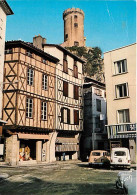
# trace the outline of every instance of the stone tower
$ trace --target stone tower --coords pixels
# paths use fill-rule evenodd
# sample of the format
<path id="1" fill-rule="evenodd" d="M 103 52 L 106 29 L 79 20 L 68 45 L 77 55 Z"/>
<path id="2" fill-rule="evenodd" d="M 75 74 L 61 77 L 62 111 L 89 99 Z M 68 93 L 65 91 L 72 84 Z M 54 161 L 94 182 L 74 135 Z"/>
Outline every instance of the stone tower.
<path id="1" fill-rule="evenodd" d="M 84 29 L 84 13 L 81 9 L 77 8 L 69 8 L 63 12 L 64 28 L 64 43 L 62 45 L 63 47 L 80 46 L 80 47 L 85 46 Z"/>

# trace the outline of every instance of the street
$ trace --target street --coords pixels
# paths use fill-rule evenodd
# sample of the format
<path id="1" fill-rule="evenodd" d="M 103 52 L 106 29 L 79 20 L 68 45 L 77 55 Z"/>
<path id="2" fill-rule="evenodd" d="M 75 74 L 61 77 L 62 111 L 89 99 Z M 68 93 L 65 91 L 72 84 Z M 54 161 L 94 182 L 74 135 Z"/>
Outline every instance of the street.
<path id="1" fill-rule="evenodd" d="M 120 194 L 115 186 L 115 181 L 117 177 L 118 170 L 113 171 L 111 170 L 97 169 L 89 168 L 88 163 L 83 163 L 79 161 L 61 161 L 63 162 L 58 162 L 47 164 L 42 164 L 33 166 L 21 167 L 12 167 L 0 166 L 0 195 L 6 194 L 10 195 L 11 194 L 45 194 L 49 195 L 53 194 L 64 195 L 93 194 L 91 195 L 98 194 Z"/>

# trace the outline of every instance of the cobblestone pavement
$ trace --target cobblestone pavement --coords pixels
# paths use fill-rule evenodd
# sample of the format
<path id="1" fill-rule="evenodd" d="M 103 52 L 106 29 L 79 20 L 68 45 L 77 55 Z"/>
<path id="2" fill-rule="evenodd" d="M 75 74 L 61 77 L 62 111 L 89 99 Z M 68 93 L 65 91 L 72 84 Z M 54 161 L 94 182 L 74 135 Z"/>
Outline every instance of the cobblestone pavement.
<path id="1" fill-rule="evenodd" d="M 36 166 L 19 167 L 19 166 L 15 167 L 1 166 L 0 169 L 0 195 L 21 194 L 25 195 L 30 194 L 38 194 L 53 195 L 51 194 L 60 195 L 85 195 L 92 194 L 90 195 L 98 194 L 102 195 L 111 194 L 111 195 L 119 193 L 115 186 L 115 181 L 117 178 L 117 174 L 119 171 L 106 170 L 102 169 L 93 169 L 89 167 L 87 163 L 83 163 L 79 161 L 66 161 L 62 162 L 58 162 L 49 164 L 34 165 Z"/>

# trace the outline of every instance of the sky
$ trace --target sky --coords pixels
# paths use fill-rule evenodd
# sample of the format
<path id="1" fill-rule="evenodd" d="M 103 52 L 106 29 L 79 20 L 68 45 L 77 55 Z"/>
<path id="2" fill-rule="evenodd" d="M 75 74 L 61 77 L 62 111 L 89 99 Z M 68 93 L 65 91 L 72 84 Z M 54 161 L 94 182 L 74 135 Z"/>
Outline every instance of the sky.
<path id="1" fill-rule="evenodd" d="M 21 40 L 29 42 L 32 42 L 34 36 L 39 34 L 47 39 L 47 43 L 55 44 L 59 44 L 63 43 L 64 39 L 64 32 L 63 13 L 65 9 L 72 8 L 79 8 L 83 10 L 85 14 L 84 23 L 84 35 L 86 38 L 86 46 L 91 47 L 100 47 L 103 53 L 107 51 L 128 45 L 136 42 L 136 1 L 132 0 L 94 0 L 6 0 L 15 14 L 11 16 L 7 16 L 6 39 L 7 41 L 12 40 Z"/>

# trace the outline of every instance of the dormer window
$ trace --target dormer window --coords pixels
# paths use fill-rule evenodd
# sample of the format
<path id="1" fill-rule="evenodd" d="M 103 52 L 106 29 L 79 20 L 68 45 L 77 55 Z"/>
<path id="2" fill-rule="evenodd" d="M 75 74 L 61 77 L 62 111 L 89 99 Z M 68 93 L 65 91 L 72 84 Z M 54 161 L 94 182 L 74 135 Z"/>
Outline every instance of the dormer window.
<path id="1" fill-rule="evenodd" d="M 5 54 L 12 54 L 13 53 L 12 49 L 7 49 L 6 51 L 5 49 Z"/>
<path id="2" fill-rule="evenodd" d="M 31 52 L 27 50 L 26 52 L 26 56 L 31 57 L 32 57 L 32 53 Z"/>

